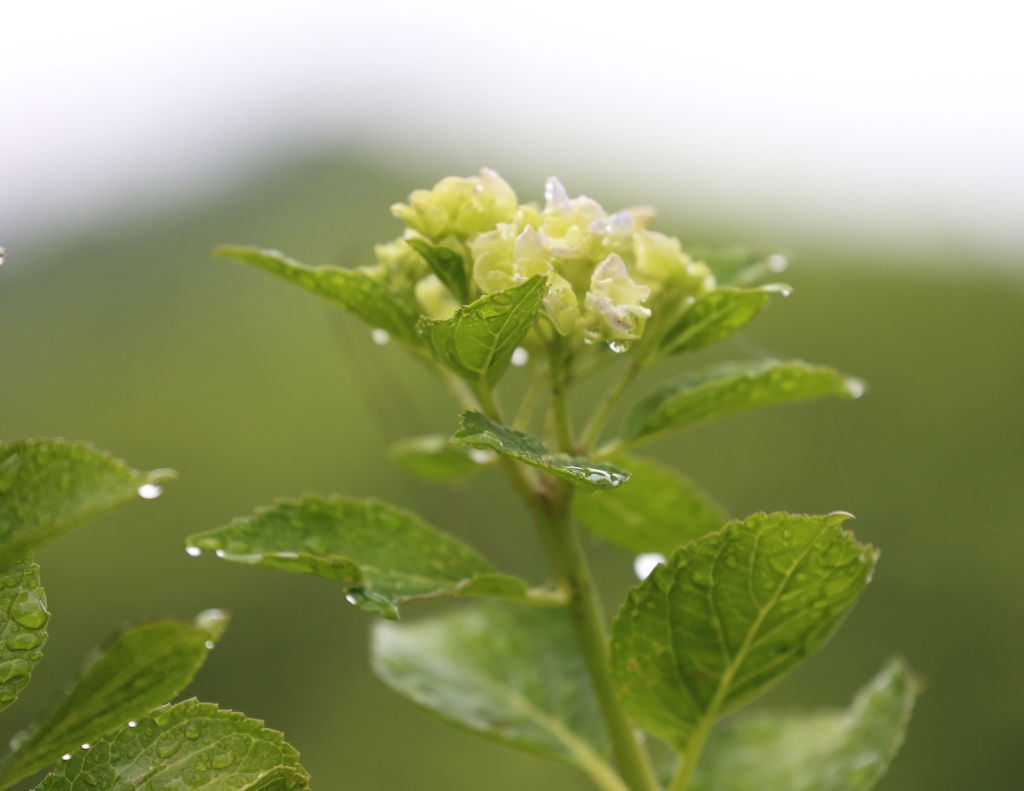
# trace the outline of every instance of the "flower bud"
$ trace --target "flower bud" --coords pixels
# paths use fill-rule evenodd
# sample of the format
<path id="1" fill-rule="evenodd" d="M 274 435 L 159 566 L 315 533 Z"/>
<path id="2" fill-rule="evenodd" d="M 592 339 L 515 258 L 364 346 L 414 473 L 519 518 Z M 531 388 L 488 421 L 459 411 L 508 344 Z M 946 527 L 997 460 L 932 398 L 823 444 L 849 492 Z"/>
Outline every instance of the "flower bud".
<path id="1" fill-rule="evenodd" d="M 510 186 L 494 171 L 484 167 L 476 177 L 449 177 L 441 180 L 430 190 L 417 190 L 410 194 L 408 204 L 396 203 L 391 208 L 392 214 L 405 223 L 408 228 L 435 241 L 451 235 L 464 239 L 473 234 L 494 229 L 497 224 L 511 222 L 516 216 L 517 198 Z"/>

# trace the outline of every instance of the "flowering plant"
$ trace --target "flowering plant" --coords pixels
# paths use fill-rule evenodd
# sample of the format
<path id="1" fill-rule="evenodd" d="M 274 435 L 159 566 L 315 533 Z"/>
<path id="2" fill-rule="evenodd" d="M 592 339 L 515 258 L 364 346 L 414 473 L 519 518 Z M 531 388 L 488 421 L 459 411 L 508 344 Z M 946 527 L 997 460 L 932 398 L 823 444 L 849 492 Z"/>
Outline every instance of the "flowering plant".
<path id="1" fill-rule="evenodd" d="M 226 560 L 319 575 L 337 581 L 350 603 L 381 617 L 373 633 L 372 664 L 382 681 L 433 714 L 482 736 L 572 765 L 604 791 L 715 789 L 869 790 L 880 780 L 903 737 L 915 695 L 915 679 L 901 660 L 890 663 L 844 711 L 778 716 L 758 714 L 721 721 L 774 684 L 828 640 L 870 579 L 878 553 L 842 528 L 849 515 L 756 514 L 731 522 L 718 504 L 678 471 L 632 452 L 652 440 L 734 412 L 826 396 L 858 397 L 864 384 L 829 367 L 792 360 L 722 362 L 666 381 L 632 404 L 615 436 L 606 436 L 610 419 L 640 373 L 667 359 L 709 346 L 743 328 L 786 285 L 755 285 L 781 268 L 781 259 L 727 251 L 686 252 L 678 239 L 653 230 L 654 211 L 641 207 L 609 213 L 589 197 L 570 198 L 557 178 L 547 181 L 543 204 L 522 203 L 502 177 L 485 168 L 476 177 L 447 178 L 391 208 L 405 228 L 400 238 L 376 248 L 374 263 L 357 268 L 308 267 L 271 250 L 224 246 L 217 253 L 265 269 L 338 305 L 370 325 L 375 342 L 398 342 L 448 385 L 462 412 L 453 434 L 416 437 L 397 444 L 391 455 L 403 470 L 444 483 L 498 469 L 524 504 L 541 539 L 549 566 L 539 581 L 520 580 L 410 512 L 373 500 L 313 495 L 279 502 L 187 541 L 190 554 L 213 553 Z M 610 624 L 603 613 L 577 528 L 629 552 L 640 578 Z M 621 361 L 617 375 L 584 421 L 573 415 L 571 393 L 597 371 Z M 467 599 L 439 618 L 398 622 L 410 602 L 436 597 Z M 646 733 L 668 744 L 672 758 L 656 762 L 648 750 Z M 522 392 L 503 387 L 510 365 L 527 369 Z"/>

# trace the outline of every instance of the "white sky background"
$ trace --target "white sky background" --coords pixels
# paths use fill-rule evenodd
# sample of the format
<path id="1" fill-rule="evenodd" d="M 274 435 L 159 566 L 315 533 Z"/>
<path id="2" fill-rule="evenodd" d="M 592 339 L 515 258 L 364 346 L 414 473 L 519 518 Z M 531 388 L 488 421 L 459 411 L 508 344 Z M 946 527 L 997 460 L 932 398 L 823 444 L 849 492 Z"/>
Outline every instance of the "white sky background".
<path id="1" fill-rule="evenodd" d="M 541 175 L 559 174 L 574 193 L 573 175 L 596 174 L 590 181 L 628 186 L 629 197 L 659 202 L 673 197 L 722 224 L 736 216 L 753 225 L 806 236 L 808 226 L 848 241 L 937 249 L 949 244 L 997 253 L 1015 266 L 1024 247 L 1024 12 L 1009 0 L 812 2 L 560 2 L 556 0 L 371 2 L 184 0 L 171 4 L 102 0 L 46 3 L 1 1 L 0 12 L 0 246 L 11 247 L 34 232 L 97 222 L 148 199 L 186 199 L 244 170 L 277 145 L 362 141 L 407 156 L 490 164 L 517 163 Z"/>

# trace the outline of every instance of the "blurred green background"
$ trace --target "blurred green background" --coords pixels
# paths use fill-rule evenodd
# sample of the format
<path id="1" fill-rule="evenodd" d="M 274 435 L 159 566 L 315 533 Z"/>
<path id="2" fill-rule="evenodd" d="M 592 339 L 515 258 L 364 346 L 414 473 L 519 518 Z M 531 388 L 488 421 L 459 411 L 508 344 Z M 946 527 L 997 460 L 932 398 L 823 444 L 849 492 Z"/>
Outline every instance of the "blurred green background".
<path id="1" fill-rule="evenodd" d="M 442 725 L 391 693 L 371 675 L 366 664 L 368 615 L 348 606 L 339 590 L 326 581 L 185 556 L 182 539 L 275 499 L 308 491 L 380 497 L 416 510 L 512 572 L 543 580 L 538 549 L 521 510 L 496 478 L 452 489 L 422 485 L 389 466 L 386 446 L 403 435 L 452 431 L 458 413 L 439 386 L 392 347 L 376 347 L 361 324 L 278 280 L 208 255 L 214 245 L 229 242 L 277 247 L 308 263 L 368 263 L 373 245 L 400 233 L 387 206 L 450 172 L 470 173 L 482 163 L 449 161 L 392 167 L 350 151 L 288 160 L 184 207 L 118 218 L 67 237 L 54 228 L 12 251 L 0 272 L 0 437 L 55 436 L 91 441 L 142 468 L 173 466 L 182 476 L 158 501 L 136 503 L 38 553 L 53 615 L 47 656 L 20 704 L 2 714 L 2 733 L 15 732 L 76 669 L 84 652 L 125 620 L 223 606 L 235 615 L 232 626 L 189 692 L 260 718 L 287 734 L 320 789 L 585 789 L 570 770 L 498 747 Z M 883 549 L 877 577 L 847 623 L 826 649 L 756 705 L 842 705 L 893 653 L 902 653 L 927 680 L 907 741 L 882 789 L 1017 791 L 1024 787 L 1024 530 L 1019 519 L 1024 503 L 1024 355 L 1024 279 L 964 248 L 934 255 L 853 253 L 826 241 L 751 238 L 754 226 L 703 227 L 688 220 L 682 206 L 660 200 L 658 228 L 692 242 L 784 242 L 796 248 L 795 265 L 782 277 L 796 289 L 713 356 L 792 356 L 834 365 L 869 381 L 869 395 L 858 402 L 825 402 L 770 410 L 708 424 L 661 441 L 649 452 L 681 466 L 739 517 L 757 510 L 852 511 L 857 534 Z M 630 559 L 592 542 L 590 547 L 612 609 L 633 582 Z M 644 200 L 642 186 L 565 179 L 571 194 L 588 193 L 610 208 Z M 540 198 L 542 176 L 494 163 L 524 199 Z M 637 384 L 637 396 L 658 377 Z M 424 613 L 442 603 L 407 609 Z"/>

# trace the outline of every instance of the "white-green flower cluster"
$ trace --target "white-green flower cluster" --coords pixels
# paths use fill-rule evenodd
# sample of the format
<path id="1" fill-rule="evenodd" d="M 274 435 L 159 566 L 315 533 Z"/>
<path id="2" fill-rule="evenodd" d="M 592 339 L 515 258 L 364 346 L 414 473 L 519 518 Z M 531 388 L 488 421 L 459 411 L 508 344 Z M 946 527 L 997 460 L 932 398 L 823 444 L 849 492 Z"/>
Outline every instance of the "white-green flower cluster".
<path id="1" fill-rule="evenodd" d="M 661 304 L 675 303 L 716 287 L 709 267 L 686 256 L 678 239 L 650 230 L 655 212 L 645 207 L 607 213 L 599 203 L 585 196 L 571 198 L 556 177 L 546 181 L 543 207 L 533 203 L 519 204 L 513 189 L 493 170 L 482 169 L 477 177 L 446 177 L 432 189 L 412 192 L 407 203 L 395 204 L 390 210 L 407 225 L 404 238 L 419 237 L 458 252 L 464 259 L 475 297 L 510 288 L 536 275 L 545 275 L 549 285 L 543 312 L 555 330 L 567 338 L 591 343 L 604 342 L 621 347 L 639 338 L 647 321 Z M 413 292 L 427 314 L 440 318 L 451 314 L 459 305 L 415 250 L 400 240 L 376 247 L 377 265 L 365 269 L 400 290 Z"/>

